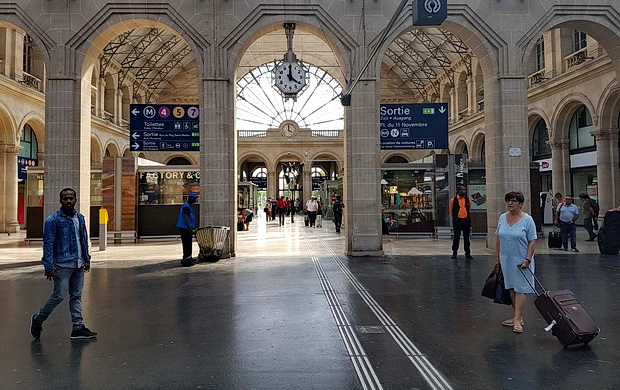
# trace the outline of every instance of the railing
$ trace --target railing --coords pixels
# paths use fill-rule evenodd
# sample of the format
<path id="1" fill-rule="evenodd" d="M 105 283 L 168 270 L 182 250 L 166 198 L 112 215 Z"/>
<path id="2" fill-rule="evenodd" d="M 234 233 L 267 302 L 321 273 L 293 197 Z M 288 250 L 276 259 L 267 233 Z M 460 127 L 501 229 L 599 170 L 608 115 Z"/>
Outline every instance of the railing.
<path id="1" fill-rule="evenodd" d="M 266 138 L 267 136 L 267 132 L 262 130 L 240 130 L 238 133 L 238 137 L 241 138 Z"/>
<path id="2" fill-rule="evenodd" d="M 458 113 L 459 120 L 462 120 L 470 116 L 468 112 L 468 108 L 466 108 L 462 110 Z"/>
<path id="3" fill-rule="evenodd" d="M 341 133 L 341 131 L 337 130 L 315 130 L 311 131 L 311 137 L 314 138 L 339 138 Z"/>
<path id="4" fill-rule="evenodd" d="M 587 60 L 595 59 L 593 58 L 595 57 L 588 56 L 587 49 L 585 48 L 573 53 L 572 53 L 568 56 L 564 58 L 566 69 L 568 69 L 575 66 L 583 63 Z"/>
<path id="5" fill-rule="evenodd" d="M 478 112 L 484 111 L 484 99 L 481 100 L 477 102 L 478 108 Z"/>
<path id="6" fill-rule="evenodd" d="M 542 69 L 532 74 L 528 77 L 529 85 L 531 87 L 541 83 L 548 79 L 548 77 L 545 77 L 545 71 L 546 70 Z"/>
<path id="7" fill-rule="evenodd" d="M 32 75 L 25 72 L 23 72 L 22 78 L 19 82 L 24 85 L 30 88 L 37 90 L 37 91 L 41 91 L 41 80 L 38 78 Z"/>

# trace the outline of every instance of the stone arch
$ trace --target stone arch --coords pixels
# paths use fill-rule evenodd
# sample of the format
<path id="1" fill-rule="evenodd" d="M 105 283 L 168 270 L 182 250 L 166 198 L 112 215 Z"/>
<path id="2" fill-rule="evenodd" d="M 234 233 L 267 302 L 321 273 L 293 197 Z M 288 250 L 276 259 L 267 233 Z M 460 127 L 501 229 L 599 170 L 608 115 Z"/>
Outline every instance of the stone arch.
<path id="1" fill-rule="evenodd" d="M 268 163 L 270 159 L 267 155 L 262 152 L 258 151 L 249 151 L 245 153 L 238 155 L 238 161 L 237 166 L 239 170 L 241 167 L 241 163 L 250 158 L 255 158 L 265 163 L 266 167 L 268 167 Z"/>
<path id="2" fill-rule="evenodd" d="M 588 110 L 589 110 L 593 120 L 595 122 L 596 112 L 594 106 L 588 97 L 581 93 L 572 93 L 560 101 L 557 105 L 557 109 L 553 114 L 550 129 L 551 129 L 550 140 L 558 141 L 564 138 L 569 138 L 568 129 L 572 115 L 581 105 L 585 105 Z"/>
<path id="3" fill-rule="evenodd" d="M 32 111 L 25 115 L 17 126 L 16 128 L 17 132 L 16 137 L 16 141 L 19 143 L 24 126 L 27 124 L 33 129 L 37 138 L 37 142 L 39 147 L 39 154 L 43 153 L 45 149 L 45 121 L 39 112 Z"/>
<path id="4" fill-rule="evenodd" d="M 108 152 L 110 157 L 117 157 L 121 155 L 119 146 L 113 141 L 108 141 L 108 142 L 103 150 L 104 150 L 104 158 Z"/>
<path id="5" fill-rule="evenodd" d="M 284 21 L 296 23 L 296 29 L 308 32 L 320 38 L 330 47 L 345 75 L 349 73 L 352 65 L 349 55 L 359 45 L 321 5 L 265 5 L 261 4 L 249 13 L 244 20 L 240 21 L 227 37 L 221 43 L 221 47 L 228 51 L 230 57 L 228 74 L 235 74 L 243 54 L 252 42 L 264 34 L 281 28 Z M 342 77 L 332 76 L 343 82 Z"/>
<path id="6" fill-rule="evenodd" d="M 32 15 L 27 16 L 21 8 L 15 4 L 6 4 L 0 13 L 1 23 L 5 24 L 13 28 L 22 30 L 32 38 L 34 43 L 40 51 L 44 64 L 45 69 L 49 69 L 48 65 L 50 61 L 50 51 L 57 47 L 57 43 L 48 35 L 45 32 L 37 23 L 33 23 L 31 19 Z"/>
<path id="7" fill-rule="evenodd" d="M 196 161 L 189 155 L 185 154 L 176 154 L 168 157 L 165 161 L 165 165 L 169 165 L 171 161 L 175 160 L 176 159 L 184 159 L 189 162 L 189 165 L 196 165 Z"/>
<path id="8" fill-rule="evenodd" d="M 101 141 L 97 134 L 91 134 L 91 167 L 101 167 L 103 160 L 104 152 Z"/>
<path id="9" fill-rule="evenodd" d="M 397 158 L 402 158 L 410 162 L 409 158 L 403 153 L 399 152 L 390 152 L 384 156 L 382 163 L 386 163 L 389 160 L 396 157 Z"/>
<path id="10" fill-rule="evenodd" d="M 617 90 L 615 83 L 609 86 L 604 90 L 599 103 L 598 113 L 599 117 L 599 128 L 603 129 L 608 128 L 617 128 L 620 121 L 620 94 Z"/>
<path id="11" fill-rule="evenodd" d="M 470 151 L 469 150 L 467 143 L 464 137 L 463 136 L 459 136 L 454 142 L 453 151 L 454 154 L 458 154 L 462 153 L 466 150 Z"/>
<path id="12" fill-rule="evenodd" d="M 97 63 L 97 58 L 103 47 L 121 33 L 135 28 L 152 27 L 171 31 L 181 36 L 192 49 L 195 57 L 200 77 L 205 75 L 205 58 L 211 45 L 208 39 L 201 34 L 170 4 L 159 4 L 149 3 L 133 4 L 130 13 L 124 5 L 108 3 L 88 21 L 83 25 L 85 26 L 67 42 L 67 46 L 75 50 L 76 55 L 75 62 L 76 74 L 85 75 L 90 64 Z"/>
<path id="13" fill-rule="evenodd" d="M 479 162 L 485 161 L 485 156 L 482 155 L 485 145 L 485 134 L 484 129 L 476 129 L 472 137 L 471 148 L 469 151 L 470 153 L 469 160 Z"/>
<path id="14" fill-rule="evenodd" d="M 0 144 L 13 145 L 19 145 L 19 133 L 20 131 L 12 115 L 10 113 L 12 112 L 0 101 Z"/>
<path id="15" fill-rule="evenodd" d="M 574 28 L 584 32 L 595 39 L 605 50 L 610 57 L 617 75 L 620 76 L 620 20 L 617 10 L 611 5 L 600 5 L 584 4 L 577 7 L 569 4 L 554 4 L 538 19 L 516 44 L 523 52 L 523 61 L 529 57 L 537 39 L 545 32 L 555 28 L 568 27 Z"/>

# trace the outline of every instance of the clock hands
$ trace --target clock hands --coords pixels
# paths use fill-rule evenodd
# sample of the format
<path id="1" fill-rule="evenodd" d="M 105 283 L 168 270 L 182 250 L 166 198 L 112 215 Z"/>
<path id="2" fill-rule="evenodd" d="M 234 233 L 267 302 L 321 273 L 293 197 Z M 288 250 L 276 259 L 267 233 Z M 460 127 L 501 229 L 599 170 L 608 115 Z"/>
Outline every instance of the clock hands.
<path id="1" fill-rule="evenodd" d="M 288 69 L 288 77 L 289 81 L 293 81 L 299 84 L 301 84 L 301 82 L 294 78 L 292 74 L 292 65 L 289 64 Z"/>

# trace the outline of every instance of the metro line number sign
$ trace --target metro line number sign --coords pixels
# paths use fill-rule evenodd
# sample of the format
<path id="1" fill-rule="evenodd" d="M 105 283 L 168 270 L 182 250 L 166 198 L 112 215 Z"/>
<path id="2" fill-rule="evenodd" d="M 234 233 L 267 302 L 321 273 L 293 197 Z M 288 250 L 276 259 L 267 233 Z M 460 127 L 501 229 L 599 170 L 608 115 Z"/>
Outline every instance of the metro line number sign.
<path id="1" fill-rule="evenodd" d="M 448 149 L 448 103 L 415 103 L 413 104 L 380 104 L 380 150 L 413 149 Z"/>
<path id="2" fill-rule="evenodd" d="M 199 125 L 199 107 L 195 105 L 161 104 L 130 104 L 130 151 L 199 151 L 199 140 L 200 136 Z"/>

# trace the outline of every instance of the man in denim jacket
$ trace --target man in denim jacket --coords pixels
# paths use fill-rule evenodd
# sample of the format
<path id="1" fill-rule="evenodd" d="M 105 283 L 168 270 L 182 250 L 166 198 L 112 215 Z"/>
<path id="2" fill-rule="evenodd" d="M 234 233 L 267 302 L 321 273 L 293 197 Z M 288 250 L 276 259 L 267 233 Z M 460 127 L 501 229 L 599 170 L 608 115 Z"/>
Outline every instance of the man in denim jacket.
<path id="1" fill-rule="evenodd" d="M 84 216 L 75 210 L 77 199 L 76 192 L 70 188 L 65 188 L 60 193 L 60 210 L 48 217 L 44 226 L 44 238 L 42 262 L 44 266 L 46 279 L 54 282 L 53 293 L 37 314 L 33 315 L 31 319 L 31 334 L 35 339 L 39 339 L 42 331 L 42 324 L 68 293 L 69 297 L 69 307 L 72 319 L 72 328 L 71 339 L 88 339 L 93 338 L 98 334 L 90 330 L 83 325 L 81 299 L 84 280 L 84 273 L 89 271 L 91 257 L 89 253 L 88 239 Z"/>

